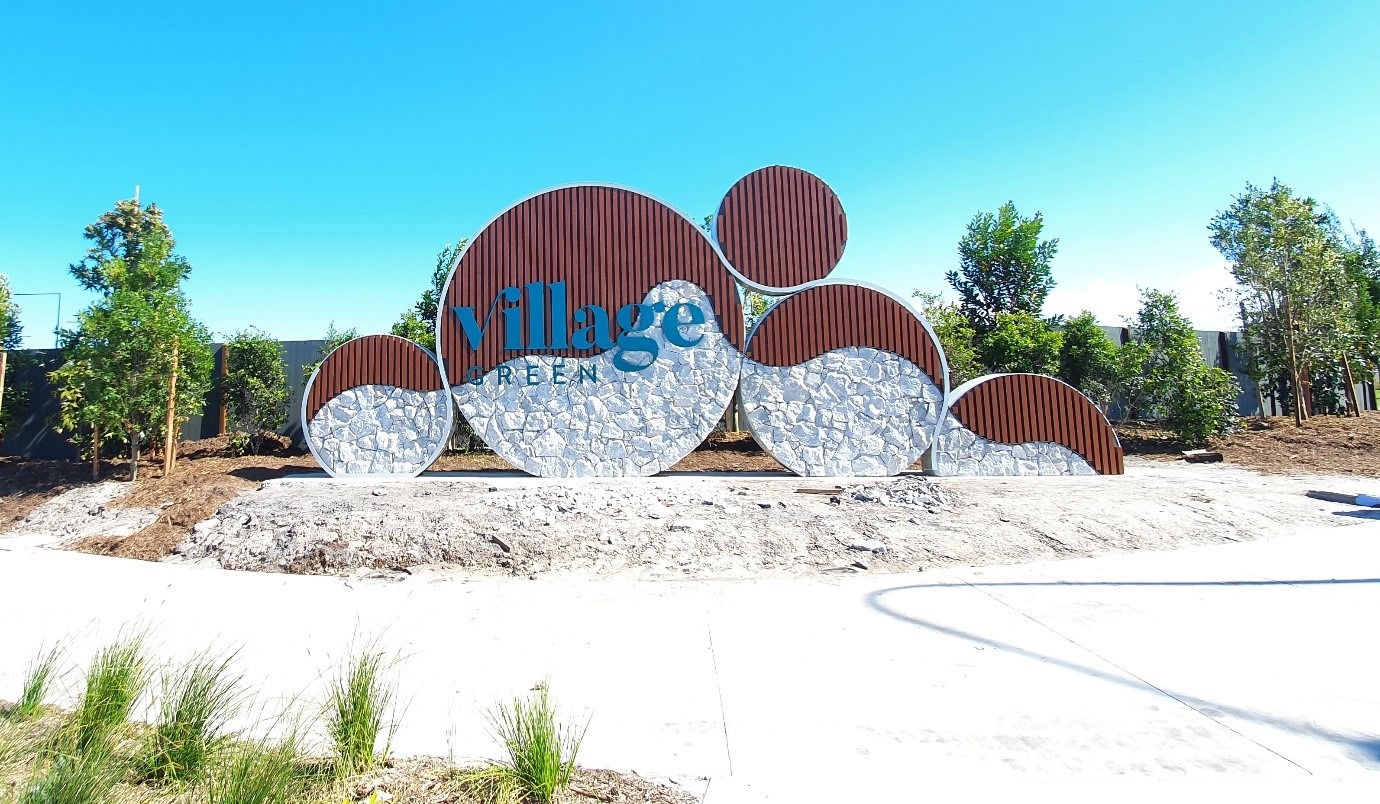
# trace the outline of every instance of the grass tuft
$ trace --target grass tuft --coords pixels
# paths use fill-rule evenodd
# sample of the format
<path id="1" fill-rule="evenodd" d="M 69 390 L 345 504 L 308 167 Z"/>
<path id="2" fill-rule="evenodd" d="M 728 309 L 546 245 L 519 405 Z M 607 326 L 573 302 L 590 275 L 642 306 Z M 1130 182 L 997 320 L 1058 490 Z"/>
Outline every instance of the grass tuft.
<path id="1" fill-rule="evenodd" d="M 159 719 L 151 733 L 143 770 L 147 779 L 192 782 L 203 778 L 214 752 L 228 740 L 223 730 L 246 703 L 241 677 L 230 672 L 233 655 L 216 659 L 204 653 L 176 669 L 165 678 Z"/>
<path id="2" fill-rule="evenodd" d="M 30 719 L 36 717 L 42 713 L 45 699 L 52 681 L 56 676 L 57 666 L 62 654 L 61 647 L 56 645 L 45 651 L 41 651 L 29 664 L 25 673 L 20 698 L 9 714 L 16 719 Z"/>
<path id="3" fill-rule="evenodd" d="M 384 678 L 391 665 L 378 650 L 367 649 L 354 657 L 331 682 L 328 691 L 326 725 L 336 753 L 338 773 L 343 777 L 368 771 L 386 759 L 396 723 L 392 718 L 392 706 L 396 698 L 396 681 Z M 381 748 L 378 743 L 381 736 L 385 739 Z"/>
<path id="4" fill-rule="evenodd" d="M 303 784 L 298 770 L 299 756 L 298 738 L 296 733 L 291 733 L 275 743 L 259 742 L 247 742 L 226 753 L 220 765 L 211 776 L 207 786 L 210 801 L 220 804 L 285 804 L 299 800 Z"/>
<path id="5" fill-rule="evenodd" d="M 57 752 L 52 755 L 45 768 L 28 782 L 19 797 L 19 804 L 105 804 L 110 798 L 110 794 L 125 772 L 125 765 L 104 740 L 92 744 L 84 750 L 76 753 Z"/>
<path id="6" fill-rule="evenodd" d="M 136 636 L 102 648 L 92 660 L 87 673 L 83 698 L 73 720 L 75 754 L 85 754 L 127 724 L 134 705 L 143 693 L 147 682 L 147 668 L 142 637 Z"/>
<path id="7" fill-rule="evenodd" d="M 501 766 L 511 777 L 512 782 L 531 799 L 540 802 L 551 802 L 557 793 L 568 786 L 588 723 L 579 729 L 560 723 L 546 682 L 537 685 L 535 695 L 528 699 L 516 698 L 507 703 L 500 703 L 487 714 L 493 734 L 503 745 L 508 755 L 508 762 Z"/>

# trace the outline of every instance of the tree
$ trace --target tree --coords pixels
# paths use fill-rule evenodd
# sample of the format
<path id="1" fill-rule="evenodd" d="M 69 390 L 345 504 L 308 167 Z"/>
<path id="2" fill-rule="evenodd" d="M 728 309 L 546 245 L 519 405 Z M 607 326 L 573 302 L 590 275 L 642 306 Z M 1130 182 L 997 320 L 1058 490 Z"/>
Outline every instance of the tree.
<path id="1" fill-rule="evenodd" d="M 258 455 L 268 435 L 277 432 L 286 422 L 291 394 L 288 388 L 281 344 L 261 331 L 251 328 L 234 334 L 226 346 L 228 357 L 225 385 L 228 425 L 233 434 L 231 441 L 238 452 Z"/>
<path id="2" fill-rule="evenodd" d="M 771 296 L 745 288 L 742 292 L 742 304 L 745 332 L 750 332 L 762 320 L 775 304 L 779 302 L 782 297 L 778 296 Z"/>
<path id="3" fill-rule="evenodd" d="M 391 329 L 391 334 L 412 340 L 432 352 L 436 350 L 435 331 L 439 306 L 444 287 L 456 259 L 467 244 L 466 238 L 461 238 L 454 244 L 448 244 L 437 254 L 430 285 L 412 309 L 404 313 Z"/>
<path id="4" fill-rule="evenodd" d="M 1117 347 L 1098 324 L 1094 315 L 1087 310 L 1065 322 L 1058 355 L 1058 377 L 1076 388 L 1097 403 L 1104 405 L 1112 400 L 1118 381 Z"/>
<path id="5" fill-rule="evenodd" d="M 1125 408 L 1123 421 L 1135 417 L 1161 420 L 1183 440 L 1195 444 L 1204 443 L 1209 437 L 1226 433 L 1234 426 L 1238 385 L 1228 372 L 1205 364 L 1193 324 L 1180 313 L 1175 295 L 1155 290 L 1142 290 L 1142 304 L 1136 319 L 1128 322 L 1133 338 L 1119 349 L 1121 394 Z"/>
<path id="6" fill-rule="evenodd" d="M 988 371 L 1001 373 L 1020 372 L 1053 375 L 1059 368 L 1060 333 L 1052 328 L 1049 323 L 1028 312 L 1019 311 L 997 313 L 995 327 L 979 339 L 979 353 Z"/>
<path id="7" fill-rule="evenodd" d="M 915 290 L 911 296 L 920 300 L 920 315 L 930 326 L 944 353 L 948 367 L 950 388 L 954 388 L 982 373 L 977 350 L 975 345 L 976 333 L 971 324 L 956 303 L 942 301 L 940 295 Z"/>
<path id="8" fill-rule="evenodd" d="M 22 329 L 19 319 L 19 309 L 14 300 L 7 275 L 0 274 L 0 437 L 6 432 L 11 415 L 4 406 L 7 378 L 10 360 L 9 352 L 20 347 L 22 340 Z M 11 410 L 16 402 L 12 391 Z"/>
<path id="9" fill-rule="evenodd" d="M 139 449 L 146 438 L 156 444 L 160 436 L 173 434 L 182 421 L 199 410 L 210 381 L 212 362 L 209 331 L 191 317 L 181 284 L 191 270 L 187 261 L 173 252 L 175 243 L 156 206 L 140 207 L 135 201 L 122 201 L 86 229 L 86 237 L 95 243 L 84 260 L 69 267 L 82 286 L 100 293 L 100 298 L 79 315 L 77 329 L 63 334 L 64 364 L 52 373 L 60 404 L 58 429 L 92 448 L 93 467 L 97 466 L 101 444 L 118 433 L 129 445 L 131 480 L 136 479 Z"/>
<path id="10" fill-rule="evenodd" d="M 1049 262 L 1057 253 L 1058 239 L 1040 240 L 1043 224 L 1042 214 L 1038 212 L 1031 218 L 1022 217 L 1011 202 L 1006 202 L 996 214 L 980 213 L 973 218 L 959 244 L 960 269 L 947 273 L 946 278 L 960 295 L 960 307 L 980 338 L 996 328 L 998 313 L 1024 313 L 1037 317 L 1041 314 L 1045 300 L 1054 285 Z"/>
<path id="11" fill-rule="evenodd" d="M 1349 366 L 1347 355 L 1362 340 L 1355 308 L 1359 297 L 1354 277 L 1348 274 L 1345 257 L 1347 247 L 1335 217 L 1312 198 L 1297 197 L 1287 185 L 1275 180 L 1267 190 L 1251 185 L 1208 224 L 1212 243 L 1230 261 L 1243 330 L 1255 362 L 1253 373 L 1287 387 L 1288 405 L 1300 425 L 1313 410 L 1311 387 L 1314 377 L 1326 373 L 1328 364 L 1340 363 Z"/>

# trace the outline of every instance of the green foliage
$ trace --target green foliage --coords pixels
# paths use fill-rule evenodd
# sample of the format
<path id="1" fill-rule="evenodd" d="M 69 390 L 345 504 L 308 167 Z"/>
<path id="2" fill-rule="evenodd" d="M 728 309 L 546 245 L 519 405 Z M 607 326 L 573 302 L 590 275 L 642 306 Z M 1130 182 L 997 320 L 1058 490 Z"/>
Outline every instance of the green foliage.
<path id="1" fill-rule="evenodd" d="M 228 740 L 223 730 L 244 704 L 242 677 L 230 673 L 230 656 L 217 659 L 202 654 L 165 676 L 159 718 L 150 737 L 147 756 L 143 762 L 145 778 L 183 782 L 195 782 L 203 778 L 215 753 Z"/>
<path id="2" fill-rule="evenodd" d="M 225 382 L 228 428 L 236 434 L 242 434 L 243 454 L 258 454 L 262 448 L 265 434 L 275 433 L 286 423 L 291 395 L 287 383 L 281 345 L 268 335 L 254 328 L 235 333 L 228 343 L 228 362 Z"/>
<path id="3" fill-rule="evenodd" d="M 391 329 L 391 334 L 412 340 L 434 353 L 436 349 L 435 330 L 441 295 L 455 261 L 468 242 L 465 238 L 460 238 L 455 244 L 448 244 L 437 254 L 430 285 L 412 309 L 404 313 Z"/>
<path id="4" fill-rule="evenodd" d="M 985 367 L 992 372 L 1022 372 L 1051 375 L 1058 371 L 1061 335 L 1045 321 L 1028 312 L 997 312 L 995 327 L 980 339 L 980 354 Z"/>
<path id="5" fill-rule="evenodd" d="M 1049 263 L 1057 252 L 1058 239 L 1040 240 L 1043 223 L 1042 214 L 1038 212 L 1031 218 L 1022 217 L 1011 202 L 1006 202 L 996 214 L 980 213 L 973 218 L 959 244 L 960 268 L 947 274 L 946 278 L 960 295 L 960 308 L 981 338 L 998 326 L 998 315 L 1002 313 L 1025 313 L 1031 316 L 1040 316 L 1046 297 L 1055 285 Z"/>
<path id="6" fill-rule="evenodd" d="M 1345 238 L 1343 256 L 1344 271 L 1354 290 L 1353 314 L 1354 322 L 1352 341 L 1349 345 L 1353 353 L 1362 363 L 1373 371 L 1380 370 L 1380 250 L 1365 230 L 1358 230 L 1353 237 Z"/>
<path id="7" fill-rule="evenodd" d="M 332 320 L 323 338 L 324 342 L 318 353 L 317 360 L 303 366 L 303 379 L 309 379 L 311 375 L 325 358 L 333 351 L 341 345 L 359 336 L 358 332 L 354 327 L 342 331 L 336 330 Z"/>
<path id="8" fill-rule="evenodd" d="M 298 793 L 305 787 L 299 769 L 299 738 L 294 731 L 275 743 L 245 742 L 227 752 L 206 785 L 210 801 L 220 804 L 287 804 L 301 800 Z"/>
<path id="9" fill-rule="evenodd" d="M 338 769 L 341 776 L 347 776 L 371 770 L 386 758 L 395 724 L 389 720 L 391 707 L 396 695 L 396 684 L 385 677 L 389 664 L 380 652 L 367 648 L 352 659 L 332 681 L 328 693 L 326 725 L 337 755 Z M 379 749 L 379 736 L 384 736 L 384 745 Z"/>
<path id="10" fill-rule="evenodd" d="M 1211 241 L 1229 261 L 1237 284 L 1236 298 L 1255 378 L 1284 378 L 1294 401 L 1291 406 L 1300 420 L 1309 414 L 1309 378 L 1322 372 L 1367 340 L 1359 328 L 1374 321 L 1369 311 L 1358 312 L 1355 305 L 1365 297 L 1356 284 L 1360 277 L 1346 269 L 1348 245 L 1335 216 L 1312 198 L 1295 196 L 1291 188 L 1276 180 L 1267 190 L 1251 185 L 1210 222 Z"/>
<path id="11" fill-rule="evenodd" d="M 540 802 L 551 802 L 557 793 L 568 786 L 587 726 L 577 729 L 559 722 L 547 683 L 541 683 L 530 700 L 515 698 L 507 703 L 501 703 L 487 714 L 495 737 L 503 744 L 509 759 L 503 767 L 516 787 L 525 792 L 530 799 Z"/>
<path id="12" fill-rule="evenodd" d="M 1119 352 L 1122 400 L 1125 407 L 1125 417 L 1160 419 L 1183 440 L 1196 444 L 1204 443 L 1209 437 L 1227 433 L 1235 423 L 1236 399 L 1239 389 L 1235 380 L 1228 372 L 1205 364 L 1193 325 L 1180 313 L 1175 295 L 1154 290 L 1142 290 L 1142 307 L 1135 321 L 1131 322 L 1132 338 Z"/>
<path id="13" fill-rule="evenodd" d="M 742 309 L 744 320 L 745 332 L 750 332 L 782 297 L 772 297 L 756 291 L 744 289 L 742 293 Z"/>
<path id="14" fill-rule="evenodd" d="M 971 323 L 963 313 L 958 304 L 942 302 L 940 295 L 915 290 L 911 296 L 920 299 L 920 316 L 929 324 L 940 344 L 945 356 L 949 372 L 949 382 L 951 389 L 982 374 L 976 343 L 976 333 Z"/>
<path id="15" fill-rule="evenodd" d="M 208 330 L 192 318 L 181 284 L 191 270 L 186 260 L 173 253 L 174 241 L 155 205 L 141 209 L 133 201 L 121 201 L 85 232 L 95 243 L 83 261 L 70 267 L 80 284 L 103 295 L 78 316 L 78 329 L 64 334 L 64 365 L 52 373 L 60 405 L 57 429 L 76 441 L 95 427 L 105 439 L 119 433 L 129 442 L 132 480 L 136 476 L 138 448 L 145 438 L 158 442 L 166 427 L 168 387 L 173 372 L 172 353 L 175 342 L 178 354 L 174 426 L 200 410 L 209 385 L 213 361 Z"/>
<path id="16" fill-rule="evenodd" d="M 107 742 L 101 742 L 79 751 L 55 750 L 50 753 L 45 769 L 26 785 L 19 797 L 20 804 L 104 804 L 109 801 L 112 790 L 125 774 L 126 765 Z"/>
<path id="17" fill-rule="evenodd" d="M 22 719 L 33 718 L 42 713 L 44 700 L 57 671 L 57 666 L 62 654 L 61 646 L 56 645 L 41 652 L 30 661 L 23 678 L 21 694 L 15 706 L 11 711 L 11 717 Z"/>
<path id="18" fill-rule="evenodd" d="M 20 348 L 22 341 L 22 328 L 19 318 L 20 309 L 14 299 L 7 275 L 0 274 L 0 351 L 10 351 Z"/>
<path id="19" fill-rule="evenodd" d="M 144 692 L 147 681 L 147 670 L 142 637 L 135 636 L 107 646 L 98 652 L 91 661 L 86 677 L 84 694 L 71 725 L 75 752 L 80 754 L 106 742 L 114 734 L 126 725 L 134 705 Z"/>
<path id="20" fill-rule="evenodd" d="M 1061 333 L 1062 337 L 1058 355 L 1058 377 L 1076 388 L 1096 402 L 1104 404 L 1112 399 L 1119 380 L 1118 371 L 1117 347 L 1101 328 L 1092 312 L 1085 311 L 1065 322 Z"/>

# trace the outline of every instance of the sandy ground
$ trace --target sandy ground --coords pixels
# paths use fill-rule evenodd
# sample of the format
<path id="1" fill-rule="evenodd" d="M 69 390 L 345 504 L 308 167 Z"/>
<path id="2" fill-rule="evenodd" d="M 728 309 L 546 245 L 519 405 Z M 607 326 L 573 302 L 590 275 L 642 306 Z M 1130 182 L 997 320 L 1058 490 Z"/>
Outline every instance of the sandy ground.
<path id="1" fill-rule="evenodd" d="M 918 475 L 837 486 L 827 482 L 775 475 L 670 474 L 648 479 L 559 481 L 496 473 L 489 476 L 439 474 L 402 482 L 337 481 L 310 475 L 271 480 L 224 503 L 164 559 L 259 571 L 404 577 L 420 567 L 466 576 L 618 575 L 636 579 L 773 577 L 833 573 L 917 571 L 941 566 L 1001 564 L 1260 539 L 1315 525 L 1343 527 L 1357 520 L 1336 514 L 1340 507 L 1303 496 L 1310 487 L 1351 493 L 1378 490 L 1356 478 L 1269 476 L 1231 466 L 1155 462 L 1131 459 L 1125 476 L 1085 478 L 929 478 Z M 109 505 L 120 485 L 110 483 L 73 489 L 37 508 L 7 532 L 6 538 L 55 547 L 137 530 L 161 517 L 158 508 Z"/>

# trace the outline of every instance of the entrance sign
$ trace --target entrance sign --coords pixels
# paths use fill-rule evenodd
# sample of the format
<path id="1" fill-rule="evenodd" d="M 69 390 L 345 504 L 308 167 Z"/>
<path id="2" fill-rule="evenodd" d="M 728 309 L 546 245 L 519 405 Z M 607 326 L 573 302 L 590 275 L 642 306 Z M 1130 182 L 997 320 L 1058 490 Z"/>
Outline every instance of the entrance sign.
<path id="1" fill-rule="evenodd" d="M 1064 474 L 1121 471 L 1119 444 L 1094 405 L 1069 387 L 998 377 L 976 394 L 972 383 L 948 395 L 946 358 L 934 333 L 904 300 L 866 284 L 828 278 L 847 246 L 847 220 L 836 194 L 819 178 L 796 168 L 773 166 L 753 172 L 729 189 L 714 219 L 712 239 L 687 217 L 644 193 L 608 185 L 575 185 L 542 192 L 511 206 L 482 229 L 456 259 L 438 307 L 436 356 L 407 340 L 371 335 L 347 343 L 326 358 L 308 383 L 302 406 L 307 441 L 318 460 L 331 475 L 413 475 L 425 470 L 445 446 L 457 410 L 478 437 L 512 465 L 538 476 L 646 476 L 668 469 L 705 440 L 738 394 L 754 439 L 781 463 L 801 475 L 872 476 L 899 474 L 934 446 L 934 468 L 941 473 L 1024 473 L 1027 452 L 1036 467 Z M 740 295 L 746 288 L 781 299 L 746 333 Z M 1087 426 L 1077 431 L 1061 424 L 1075 419 Z"/>

